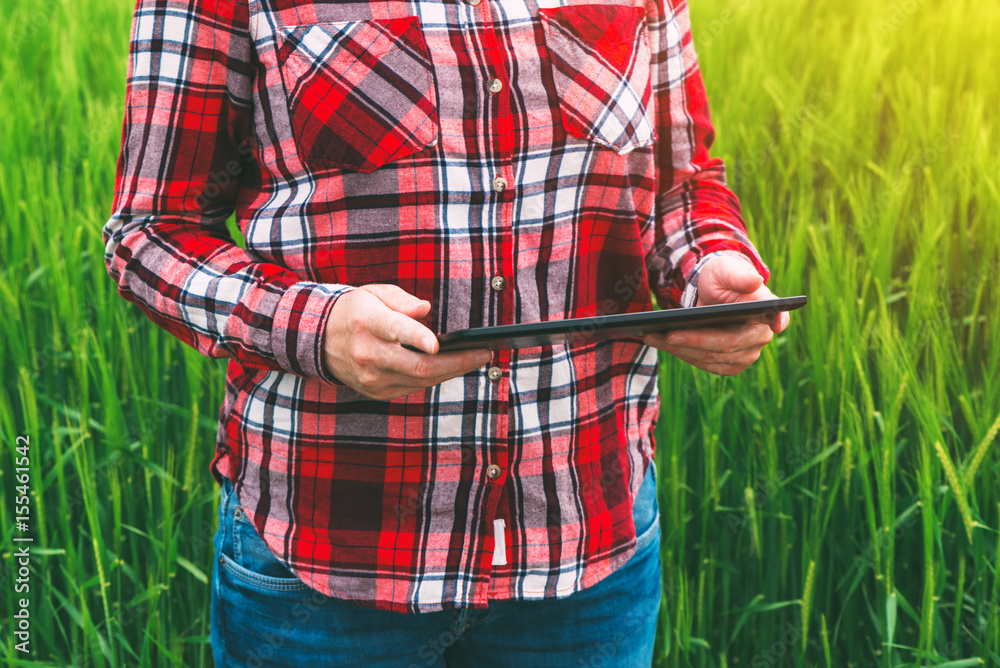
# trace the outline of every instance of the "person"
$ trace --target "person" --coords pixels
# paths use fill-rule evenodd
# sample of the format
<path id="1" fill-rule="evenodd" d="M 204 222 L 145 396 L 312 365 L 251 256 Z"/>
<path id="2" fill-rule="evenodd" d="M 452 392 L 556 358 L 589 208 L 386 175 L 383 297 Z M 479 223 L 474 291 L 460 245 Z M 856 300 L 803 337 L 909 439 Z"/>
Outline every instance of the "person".
<path id="1" fill-rule="evenodd" d="M 646 310 L 767 298 L 769 270 L 748 237 L 738 200 L 726 184 L 723 163 L 707 154 L 714 136 L 684 0 L 603 0 L 595 4 L 558 0 L 428 0 L 373 2 L 138 0 L 133 20 L 122 143 L 112 215 L 103 229 L 108 270 L 120 293 L 158 325 L 209 357 L 229 359 L 211 473 L 222 489 L 211 602 L 211 643 L 217 665 L 650 665 L 661 592 L 653 430 L 658 416 L 657 349 L 714 374 L 739 374 L 788 323 L 788 313 L 738 326 L 521 350 L 439 352 L 435 333 L 475 327 Z M 232 213 L 245 242 L 238 244 L 226 223 Z"/>

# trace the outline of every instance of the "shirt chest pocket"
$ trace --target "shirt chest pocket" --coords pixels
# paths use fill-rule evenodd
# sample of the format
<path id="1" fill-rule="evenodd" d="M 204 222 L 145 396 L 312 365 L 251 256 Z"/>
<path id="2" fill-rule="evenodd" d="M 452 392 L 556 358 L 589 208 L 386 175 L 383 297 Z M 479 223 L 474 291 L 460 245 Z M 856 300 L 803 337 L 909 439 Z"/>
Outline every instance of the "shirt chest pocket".
<path id="1" fill-rule="evenodd" d="M 427 45 L 417 17 L 397 19 L 357 21 L 342 23 L 322 23 L 284 28 L 279 31 L 277 59 L 286 92 L 291 130 L 300 159 L 312 169 L 338 168 L 363 172 L 369 172 L 436 144 L 439 132 L 436 93 Z"/>
<path id="2" fill-rule="evenodd" d="M 656 140 L 650 84 L 650 51 L 644 11 L 638 7 L 596 4 L 588 4 L 541 9 L 539 13 L 555 84 L 563 126 L 569 135 L 605 145 L 622 154 L 651 144 Z"/>

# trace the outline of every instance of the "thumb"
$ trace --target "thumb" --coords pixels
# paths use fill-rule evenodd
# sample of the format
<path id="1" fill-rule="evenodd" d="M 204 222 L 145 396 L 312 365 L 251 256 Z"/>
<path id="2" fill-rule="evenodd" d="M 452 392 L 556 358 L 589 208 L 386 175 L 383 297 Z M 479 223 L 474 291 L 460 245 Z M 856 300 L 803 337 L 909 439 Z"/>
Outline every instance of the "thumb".
<path id="1" fill-rule="evenodd" d="M 749 263 L 739 259 L 734 258 L 730 261 L 713 263 L 713 278 L 723 290 L 730 290 L 742 294 L 751 294 L 760 288 L 763 284 L 763 278 Z"/>
<path id="2" fill-rule="evenodd" d="M 430 310 L 430 302 L 418 298 L 395 285 L 389 284 L 369 284 L 361 288 L 373 294 L 388 307 L 393 310 L 413 318 L 420 318 Z"/>

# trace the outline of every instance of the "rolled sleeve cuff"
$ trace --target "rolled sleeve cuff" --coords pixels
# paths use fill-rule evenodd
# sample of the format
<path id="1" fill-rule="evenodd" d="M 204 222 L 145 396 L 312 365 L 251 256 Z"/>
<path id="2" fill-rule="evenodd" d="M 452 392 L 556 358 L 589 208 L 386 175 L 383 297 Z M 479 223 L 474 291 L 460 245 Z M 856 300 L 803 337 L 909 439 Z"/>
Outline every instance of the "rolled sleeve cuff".
<path id="1" fill-rule="evenodd" d="M 355 288 L 347 285 L 300 282 L 291 286 L 280 298 L 274 316 L 271 333 L 272 352 L 278 364 L 291 373 L 308 378 L 316 378 L 334 385 L 344 384 L 328 372 L 323 364 L 323 336 L 330 313 L 337 299 L 343 294 Z"/>
<path id="2" fill-rule="evenodd" d="M 700 259 L 696 264 L 686 282 L 685 288 L 681 296 L 680 304 L 684 309 L 697 305 L 698 290 L 698 280 L 701 270 L 709 260 L 720 255 L 728 255 L 740 258 L 751 264 L 754 268 L 764 279 L 765 284 L 769 280 L 770 274 L 769 270 L 758 257 L 752 257 L 742 252 L 734 250 L 722 250 L 709 253 Z"/>

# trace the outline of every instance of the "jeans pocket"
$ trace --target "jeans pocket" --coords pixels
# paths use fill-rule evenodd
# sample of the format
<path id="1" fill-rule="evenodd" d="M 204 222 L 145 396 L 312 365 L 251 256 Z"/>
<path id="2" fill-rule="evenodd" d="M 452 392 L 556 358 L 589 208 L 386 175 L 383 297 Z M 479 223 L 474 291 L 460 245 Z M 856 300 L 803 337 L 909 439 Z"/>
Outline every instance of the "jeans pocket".
<path id="1" fill-rule="evenodd" d="M 220 506 L 220 525 L 218 554 L 213 572 L 213 588 L 211 642 L 215 666 L 258 666 L 262 667 L 329 665 L 328 657 L 315 650 L 314 636 L 323 628 L 319 609 L 333 600 L 303 583 L 273 554 L 240 507 L 238 497 L 226 479 Z"/>
<path id="2" fill-rule="evenodd" d="M 654 539 L 659 531 L 659 524 L 660 516 L 657 499 L 657 489 L 655 473 L 655 463 L 651 461 L 648 468 L 642 485 L 633 503 L 633 519 L 637 537 L 637 550 L 642 549 Z"/>
<path id="3" fill-rule="evenodd" d="M 304 583 L 281 561 L 277 558 L 260 535 L 241 507 L 234 489 L 230 488 L 227 503 L 227 516 L 225 520 L 231 528 L 230 548 L 222 550 L 220 557 L 220 566 L 225 575 L 244 586 L 270 592 L 285 592 L 307 590 L 308 586 Z"/>

